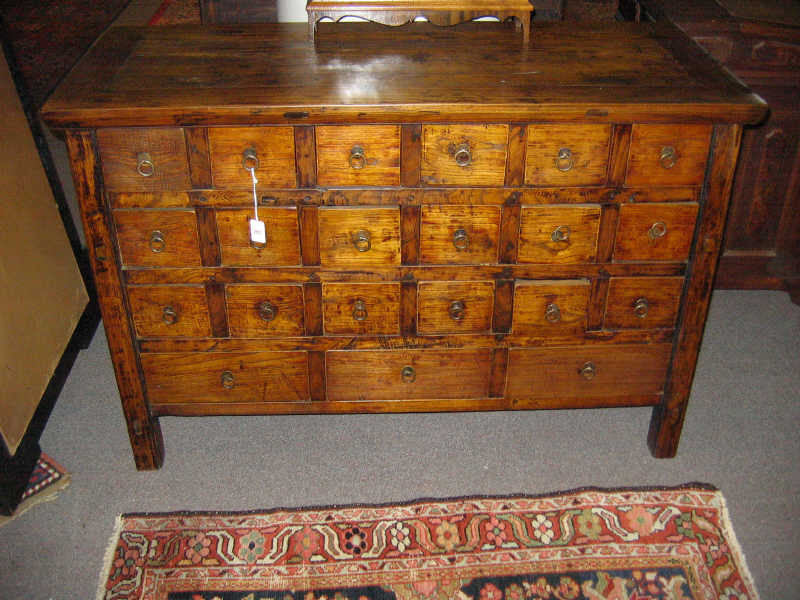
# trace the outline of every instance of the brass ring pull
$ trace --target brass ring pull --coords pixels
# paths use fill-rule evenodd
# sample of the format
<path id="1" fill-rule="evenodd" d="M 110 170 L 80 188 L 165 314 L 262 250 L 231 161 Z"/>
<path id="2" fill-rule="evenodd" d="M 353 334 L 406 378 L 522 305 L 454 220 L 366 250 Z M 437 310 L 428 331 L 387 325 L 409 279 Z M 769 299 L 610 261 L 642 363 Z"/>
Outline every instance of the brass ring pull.
<path id="1" fill-rule="evenodd" d="M 548 322 L 553 323 L 558 323 L 561 319 L 561 313 L 559 308 L 557 304 L 553 303 L 548 303 L 545 310 L 545 318 Z"/>
<path id="2" fill-rule="evenodd" d="M 651 240 L 655 240 L 662 237 L 666 235 L 667 231 L 667 225 L 663 222 L 660 221 L 653 224 L 648 231 L 648 235 Z"/>
<path id="3" fill-rule="evenodd" d="M 351 234 L 351 240 L 356 249 L 360 252 L 368 252 L 371 248 L 371 235 L 369 231 L 363 230 L 359 230 Z"/>
<path id="4" fill-rule="evenodd" d="M 143 177 L 149 177 L 153 176 L 155 171 L 153 162 L 151 157 L 149 153 L 145 152 L 137 153 L 137 172 Z"/>
<path id="5" fill-rule="evenodd" d="M 551 234 L 551 238 L 553 242 L 564 242 L 569 240 L 570 235 L 571 231 L 569 226 L 565 225 L 561 225 L 556 228 Z"/>
<path id="6" fill-rule="evenodd" d="M 455 300 L 450 303 L 448 311 L 450 318 L 456 321 L 463 320 L 465 315 L 465 305 L 463 301 Z"/>
<path id="7" fill-rule="evenodd" d="M 665 169 L 669 169 L 673 168 L 676 164 L 678 158 L 676 149 L 672 146 L 664 146 L 661 150 L 659 159 L 661 166 Z"/>
<path id="8" fill-rule="evenodd" d="M 354 304 L 352 312 L 352 316 L 354 320 L 359 322 L 367 320 L 368 314 L 367 308 L 365 302 L 361 300 L 357 300 Z"/>
<path id="9" fill-rule="evenodd" d="M 166 243 L 164 234 L 159 230 L 155 230 L 151 232 L 149 240 L 149 247 L 153 253 L 160 253 L 164 251 L 166 247 Z"/>
<path id="10" fill-rule="evenodd" d="M 267 244 L 266 239 L 267 235 L 265 231 L 265 242 L 259 242 L 253 241 L 251 238 L 250 242 L 250 246 L 254 249 L 257 250 L 261 250 L 265 248 Z"/>
<path id="11" fill-rule="evenodd" d="M 242 167 L 248 171 L 255 170 L 259 168 L 260 164 L 256 149 L 251 147 L 243 151 L 242 158 Z"/>
<path id="12" fill-rule="evenodd" d="M 457 250 L 466 250 L 469 246 L 470 241 L 466 230 L 462 229 L 459 229 L 454 232 L 452 242 L 454 246 Z"/>
<path id="13" fill-rule="evenodd" d="M 554 160 L 555 166 L 559 171 L 566 172 L 572 169 L 574 165 L 574 161 L 572 153 L 570 149 L 565 147 L 566 148 L 560 148 L 557 156 Z"/>
<path id="14" fill-rule="evenodd" d="M 260 319 L 266 322 L 273 321 L 277 314 L 277 308 L 273 304 L 268 301 L 262 301 L 257 307 L 257 312 Z"/>
<path id="15" fill-rule="evenodd" d="M 178 314 L 172 306 L 165 306 L 162 310 L 162 318 L 163 322 L 167 325 L 171 325 L 175 324 L 178 320 Z"/>
<path id="16" fill-rule="evenodd" d="M 456 164 L 461 167 L 466 167 L 470 165 L 472 160 L 471 151 L 470 147 L 468 143 L 462 143 L 455 147 L 453 155 Z"/>
<path id="17" fill-rule="evenodd" d="M 367 162 L 364 149 L 360 146 L 356 145 L 350 149 L 349 165 L 353 169 L 359 170 L 362 169 L 366 166 Z"/>
<path id="18" fill-rule="evenodd" d="M 596 373 L 596 368 L 593 362 L 587 361 L 581 368 L 578 373 L 583 376 L 587 380 L 591 380 L 595 377 Z"/>
<path id="19" fill-rule="evenodd" d="M 235 378 L 232 372 L 228 370 L 224 370 L 221 375 L 221 384 L 223 388 L 227 389 L 231 389 L 235 387 Z"/>
<path id="20" fill-rule="evenodd" d="M 401 378 L 404 383 L 413 383 L 416 379 L 416 373 L 415 369 L 411 366 L 404 366 L 401 371 Z"/>
<path id="21" fill-rule="evenodd" d="M 642 319 L 646 317 L 649 309 L 649 302 L 645 297 L 641 297 L 635 300 L 633 307 L 633 310 L 637 317 L 642 318 Z"/>

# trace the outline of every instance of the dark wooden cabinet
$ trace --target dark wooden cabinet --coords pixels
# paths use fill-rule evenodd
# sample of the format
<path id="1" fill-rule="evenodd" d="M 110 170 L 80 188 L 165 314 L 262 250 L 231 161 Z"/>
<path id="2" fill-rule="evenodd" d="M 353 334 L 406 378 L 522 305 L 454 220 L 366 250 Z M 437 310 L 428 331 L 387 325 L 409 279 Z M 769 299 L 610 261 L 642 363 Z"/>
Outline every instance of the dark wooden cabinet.
<path id="1" fill-rule="evenodd" d="M 642 19 L 671 22 L 768 102 L 771 111 L 764 123 L 744 128 L 740 161 L 736 172 L 722 255 L 716 281 L 717 288 L 786 289 L 800 304 L 800 3 L 733 0 L 642 0 L 621 3 L 628 17 L 635 17 L 637 9 Z"/>

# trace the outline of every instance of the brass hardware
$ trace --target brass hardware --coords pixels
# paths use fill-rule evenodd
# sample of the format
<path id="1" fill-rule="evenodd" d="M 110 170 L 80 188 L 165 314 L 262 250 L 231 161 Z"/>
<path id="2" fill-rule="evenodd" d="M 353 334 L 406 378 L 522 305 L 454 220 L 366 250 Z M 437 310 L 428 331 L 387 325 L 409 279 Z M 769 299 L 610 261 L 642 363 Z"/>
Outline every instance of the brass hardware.
<path id="1" fill-rule="evenodd" d="M 164 251 L 166 247 L 166 243 L 164 234 L 159 230 L 155 230 L 151 232 L 149 240 L 149 246 L 152 252 L 157 253 Z"/>
<path id="2" fill-rule="evenodd" d="M 260 164 L 256 149 L 251 147 L 245 150 L 242 155 L 242 166 L 246 171 L 255 170 L 259 168 Z"/>
<path id="3" fill-rule="evenodd" d="M 222 387 L 226 389 L 230 389 L 234 388 L 235 384 L 235 378 L 232 372 L 228 370 L 224 370 L 221 375 L 221 383 Z"/>
<path id="4" fill-rule="evenodd" d="M 568 241 L 570 236 L 571 231 L 569 226 L 565 225 L 561 225 L 556 228 L 551 234 L 551 238 L 553 242 L 561 242 Z"/>
<path id="5" fill-rule="evenodd" d="M 413 383 L 416 378 L 416 373 L 415 369 L 411 366 L 403 366 L 401 373 L 401 377 L 404 383 Z"/>
<path id="6" fill-rule="evenodd" d="M 277 307 L 276 307 L 268 301 L 263 301 L 257 306 L 257 311 L 259 318 L 266 322 L 272 321 L 276 317 L 277 313 Z"/>
<path id="7" fill-rule="evenodd" d="M 469 238 L 467 232 L 463 229 L 459 229 L 454 232 L 453 237 L 453 243 L 454 247 L 458 250 L 466 250 L 469 246 Z"/>
<path id="8" fill-rule="evenodd" d="M 592 380 L 596 374 L 596 368 L 593 362 L 587 361 L 581 368 L 578 373 L 588 380 Z"/>
<path id="9" fill-rule="evenodd" d="M 672 146 L 664 146 L 661 150 L 659 159 L 661 164 L 662 168 L 667 169 L 671 169 L 676 165 L 678 157 L 676 149 Z"/>
<path id="10" fill-rule="evenodd" d="M 172 306 L 164 306 L 162 312 L 162 319 L 165 324 L 170 325 L 175 324 L 178 320 L 178 314 Z"/>
<path id="11" fill-rule="evenodd" d="M 369 231 L 363 230 L 359 230 L 351 234 L 351 240 L 356 249 L 360 252 L 366 252 L 370 250 L 371 246 L 371 235 Z"/>
<path id="12" fill-rule="evenodd" d="M 553 303 L 548 303 L 545 310 L 545 318 L 548 322 L 553 323 L 558 323 L 561 319 L 561 315 L 560 310 L 557 304 Z"/>
<path id="13" fill-rule="evenodd" d="M 573 155 L 569 148 L 560 148 L 558 152 L 557 158 L 554 159 L 555 166 L 559 171 L 566 172 L 572 169 L 574 165 Z"/>
<path id="14" fill-rule="evenodd" d="M 461 167 L 466 167 L 470 165 L 472 160 L 471 151 L 469 144 L 465 142 L 466 143 L 462 143 L 455 147 L 453 154 L 456 164 Z"/>
<path id="15" fill-rule="evenodd" d="M 137 172 L 143 177 L 150 177 L 154 175 L 155 170 L 153 161 L 149 153 L 145 152 L 137 153 Z"/>
<path id="16" fill-rule="evenodd" d="M 361 300 L 357 300 L 354 304 L 352 314 L 354 320 L 359 322 L 363 321 L 367 319 L 368 313 L 367 308 L 365 302 Z"/>
<path id="17" fill-rule="evenodd" d="M 649 302 L 645 297 L 641 297 L 635 300 L 633 307 L 633 310 L 637 317 L 642 318 L 642 319 L 646 317 L 649 309 Z"/>
<path id="18" fill-rule="evenodd" d="M 448 311 L 450 316 L 452 320 L 459 321 L 464 319 L 465 313 L 465 306 L 463 301 L 455 300 L 450 303 Z"/>
<path id="19" fill-rule="evenodd" d="M 660 221 L 653 224 L 648 231 L 648 235 L 651 240 L 655 240 L 664 236 L 667 232 L 667 225 L 663 222 Z"/>
<path id="20" fill-rule="evenodd" d="M 269 206 L 277 204 L 278 200 L 276 197 L 270 196 L 263 196 L 260 200 L 260 204 L 263 205 Z"/>
<path id="21" fill-rule="evenodd" d="M 356 145 L 350 149 L 349 163 L 351 168 L 357 170 L 363 169 L 366 166 L 367 162 L 364 149 L 360 146 Z"/>

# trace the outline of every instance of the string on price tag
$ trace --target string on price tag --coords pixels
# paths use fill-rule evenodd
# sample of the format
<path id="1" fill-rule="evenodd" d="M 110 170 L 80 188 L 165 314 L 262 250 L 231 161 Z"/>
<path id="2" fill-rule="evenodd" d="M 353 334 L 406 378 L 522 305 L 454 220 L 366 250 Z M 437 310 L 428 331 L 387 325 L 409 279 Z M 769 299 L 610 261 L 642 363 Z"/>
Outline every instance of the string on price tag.
<path id="1" fill-rule="evenodd" d="M 255 175 L 255 166 L 251 167 L 246 167 L 250 172 L 252 180 L 253 190 L 254 212 L 254 218 L 249 221 L 250 229 L 250 238 L 252 243 L 262 247 L 266 244 L 266 234 L 265 223 L 259 219 L 258 212 L 258 208 L 257 185 L 258 181 Z"/>

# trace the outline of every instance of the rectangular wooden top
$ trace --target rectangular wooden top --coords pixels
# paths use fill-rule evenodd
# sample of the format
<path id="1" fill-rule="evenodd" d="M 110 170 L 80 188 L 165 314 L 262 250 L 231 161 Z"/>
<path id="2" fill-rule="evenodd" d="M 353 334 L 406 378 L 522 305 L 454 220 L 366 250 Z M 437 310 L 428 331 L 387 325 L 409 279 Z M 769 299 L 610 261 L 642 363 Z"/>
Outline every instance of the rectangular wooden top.
<path id="1" fill-rule="evenodd" d="M 766 105 L 669 24 L 594 23 L 590 24 L 558 23 L 536 25 L 528 47 L 508 28 L 475 23 L 449 28 L 435 28 L 427 24 L 414 24 L 399 30 L 369 23 L 340 23 L 319 33 L 315 42 L 308 39 L 306 24 L 285 24 L 119 28 L 108 31 L 66 78 L 41 110 L 46 121 L 54 127 L 66 127 L 364 122 L 547 121 L 757 122 L 766 114 Z"/>

